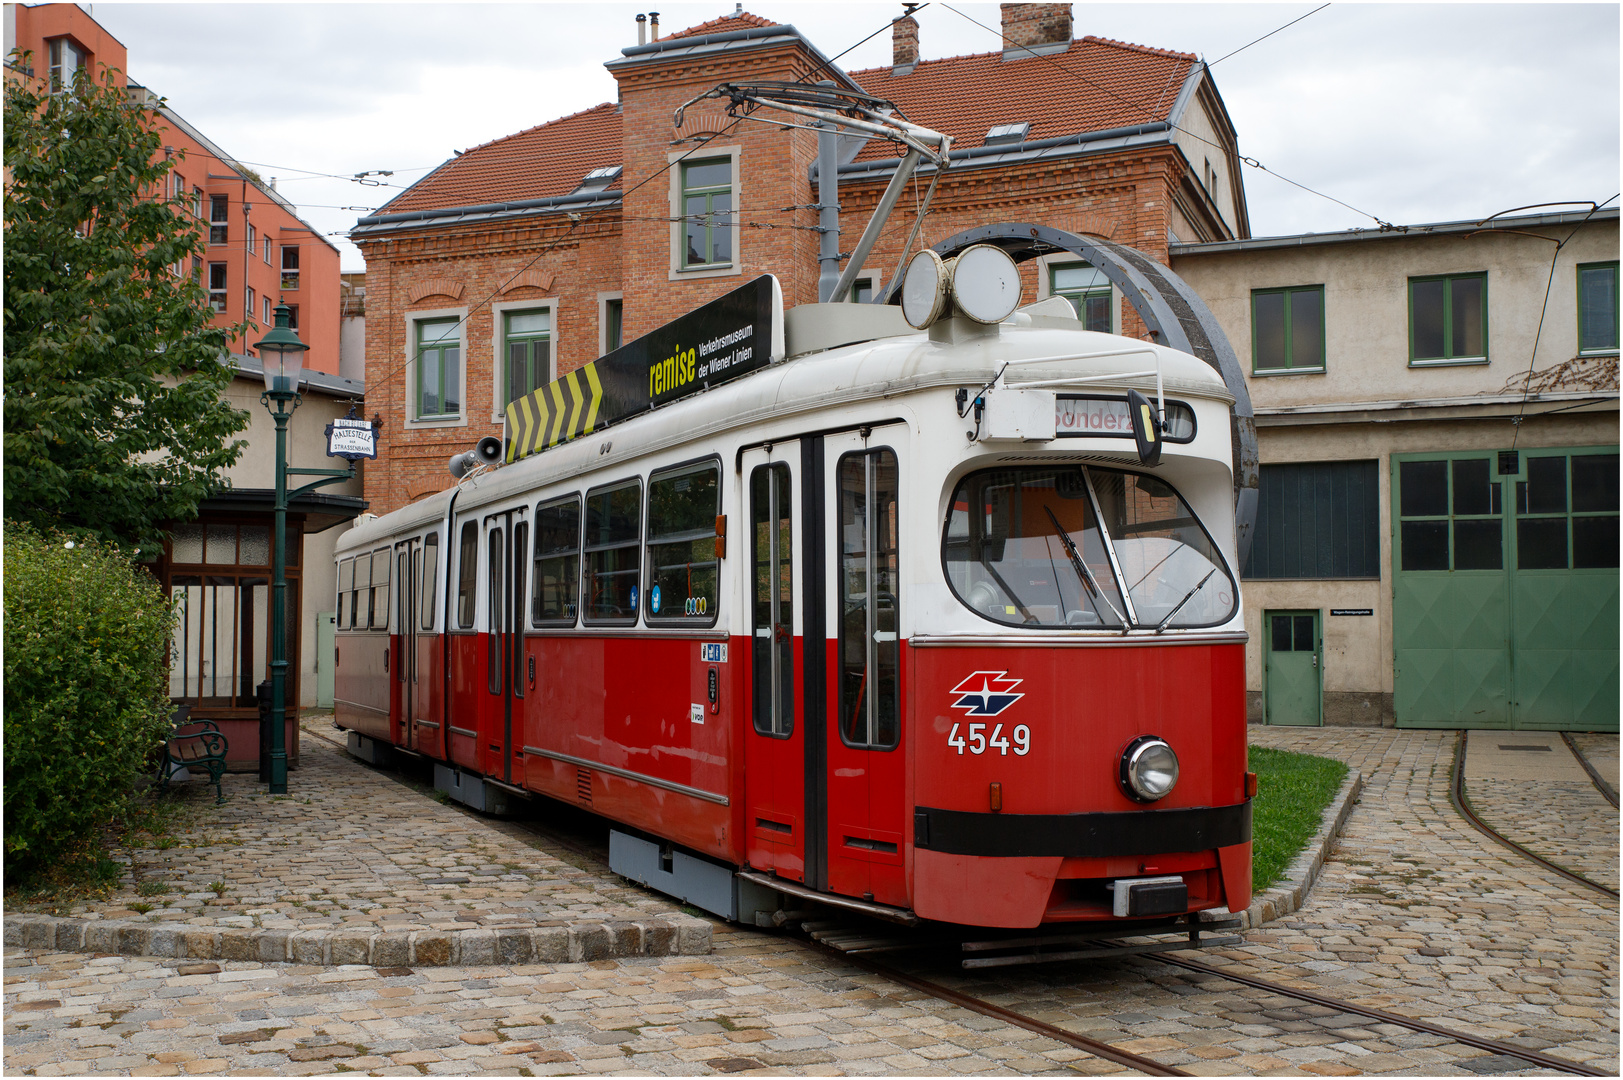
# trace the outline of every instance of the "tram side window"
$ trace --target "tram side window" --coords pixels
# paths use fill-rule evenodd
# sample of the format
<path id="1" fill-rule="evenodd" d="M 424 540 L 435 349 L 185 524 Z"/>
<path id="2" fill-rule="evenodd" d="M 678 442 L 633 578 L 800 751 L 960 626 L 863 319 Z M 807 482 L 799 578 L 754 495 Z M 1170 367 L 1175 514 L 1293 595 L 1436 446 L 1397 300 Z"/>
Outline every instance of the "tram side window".
<path id="1" fill-rule="evenodd" d="M 585 622 L 590 623 L 631 624 L 636 621 L 640 564 L 641 480 L 634 479 L 617 485 L 588 492 L 585 506 L 584 568 L 586 600 Z"/>
<path id="2" fill-rule="evenodd" d="M 457 624 L 460 629 L 471 629 L 474 623 L 477 562 L 477 524 L 470 520 L 464 524 L 461 532 L 458 572 Z"/>
<path id="3" fill-rule="evenodd" d="M 841 736 L 847 744 L 878 749 L 895 748 L 899 736 L 900 686 L 898 515 L 898 468 L 894 451 L 884 448 L 842 456 L 838 467 L 841 619 L 839 630 L 839 700 Z"/>
<path id="4" fill-rule="evenodd" d="M 581 503 L 578 493 L 538 505 L 536 512 L 536 532 L 533 569 L 532 623 L 537 626 L 573 626 L 576 620 L 580 583 L 580 527 Z"/>
<path id="5" fill-rule="evenodd" d="M 355 571 L 353 585 L 350 596 L 350 614 L 349 625 L 351 629 L 364 628 L 369 624 L 362 612 L 363 602 L 363 594 L 370 596 L 371 561 L 370 556 L 364 554 L 356 557 L 354 564 Z"/>
<path id="6" fill-rule="evenodd" d="M 716 556 L 716 519 L 719 513 L 719 465 L 713 461 L 652 475 L 649 485 L 647 614 L 650 622 L 714 625 L 717 617 L 719 589 L 719 561 Z"/>
<path id="7" fill-rule="evenodd" d="M 422 561 L 421 613 L 420 618 L 421 629 L 432 630 L 434 625 L 438 572 L 438 535 L 434 533 L 427 536 L 423 544 Z"/>
<path id="8" fill-rule="evenodd" d="M 382 549 L 373 553 L 368 625 L 375 629 L 388 629 L 388 589 L 390 577 L 390 553 L 388 549 Z"/>
<path id="9" fill-rule="evenodd" d="M 354 559 L 343 559 L 339 565 L 337 581 L 337 597 L 335 613 L 335 626 L 340 629 L 346 629 L 348 625 L 345 621 L 345 609 L 347 594 L 353 590 L 354 574 Z"/>

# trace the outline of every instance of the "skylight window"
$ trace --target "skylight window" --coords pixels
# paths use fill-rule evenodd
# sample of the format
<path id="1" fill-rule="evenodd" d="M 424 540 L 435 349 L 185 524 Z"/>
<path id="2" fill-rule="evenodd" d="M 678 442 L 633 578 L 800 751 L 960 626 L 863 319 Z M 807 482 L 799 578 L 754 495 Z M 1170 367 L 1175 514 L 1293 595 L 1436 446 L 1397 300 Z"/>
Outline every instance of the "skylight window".
<path id="1" fill-rule="evenodd" d="M 984 142 L 985 146 L 1002 143 L 1017 143 L 1023 141 L 1029 132 L 1030 126 L 1029 122 L 1017 122 L 994 126 L 987 132 Z"/>
<path id="2" fill-rule="evenodd" d="M 582 180 L 576 191 L 592 191 L 606 189 L 622 173 L 622 166 L 617 165 L 595 168 L 588 172 Z"/>

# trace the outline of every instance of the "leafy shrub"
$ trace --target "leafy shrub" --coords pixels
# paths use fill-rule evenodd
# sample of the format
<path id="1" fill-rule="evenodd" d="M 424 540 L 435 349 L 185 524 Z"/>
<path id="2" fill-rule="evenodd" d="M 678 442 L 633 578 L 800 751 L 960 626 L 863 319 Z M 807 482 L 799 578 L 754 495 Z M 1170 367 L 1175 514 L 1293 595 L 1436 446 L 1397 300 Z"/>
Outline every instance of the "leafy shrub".
<path id="1" fill-rule="evenodd" d="M 42 533 L 8 520 L 4 529 L 4 860 L 6 873 L 32 873 L 121 812 L 149 754 L 162 741 L 171 709 L 167 686 L 173 613 L 158 584 L 114 545 Z"/>

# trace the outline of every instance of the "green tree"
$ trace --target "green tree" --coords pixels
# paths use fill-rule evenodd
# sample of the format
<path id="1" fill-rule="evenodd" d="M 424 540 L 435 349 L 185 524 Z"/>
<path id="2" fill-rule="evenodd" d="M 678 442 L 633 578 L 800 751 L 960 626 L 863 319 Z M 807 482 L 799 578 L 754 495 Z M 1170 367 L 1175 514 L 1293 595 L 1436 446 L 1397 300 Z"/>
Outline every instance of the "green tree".
<path id="1" fill-rule="evenodd" d="M 164 520 L 190 520 L 245 444 L 231 439 L 249 420 L 222 396 L 233 378 L 226 347 L 245 327 L 216 327 L 206 293 L 192 277 L 192 257 L 203 253 L 201 225 L 164 193 L 174 161 L 161 156 L 162 102 L 133 102 L 103 71 L 99 79 L 81 70 L 70 89 L 54 94 L 30 80 L 7 79 L 4 94 L 4 159 L 13 179 L 4 194 L 4 512 L 6 517 L 156 550 Z"/>

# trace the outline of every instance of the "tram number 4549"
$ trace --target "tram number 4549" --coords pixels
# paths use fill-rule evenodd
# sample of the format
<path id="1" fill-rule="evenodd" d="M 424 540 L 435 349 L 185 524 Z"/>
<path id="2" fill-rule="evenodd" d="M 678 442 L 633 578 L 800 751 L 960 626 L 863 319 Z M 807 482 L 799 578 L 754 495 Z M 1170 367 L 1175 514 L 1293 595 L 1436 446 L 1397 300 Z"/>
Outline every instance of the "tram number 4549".
<path id="1" fill-rule="evenodd" d="M 986 753 L 989 748 L 995 748 L 1003 756 L 1007 756 L 1011 748 L 1010 738 L 1003 735 L 1004 724 L 995 725 L 989 738 L 985 733 L 987 725 L 983 723 L 969 723 L 967 739 L 960 734 L 961 723 L 954 723 L 947 741 L 948 745 L 955 748 L 959 756 L 963 755 L 966 748 L 975 755 Z M 1013 727 L 1012 736 L 1014 753 L 1019 756 L 1025 756 L 1030 750 L 1030 730 L 1025 724 Z"/>

